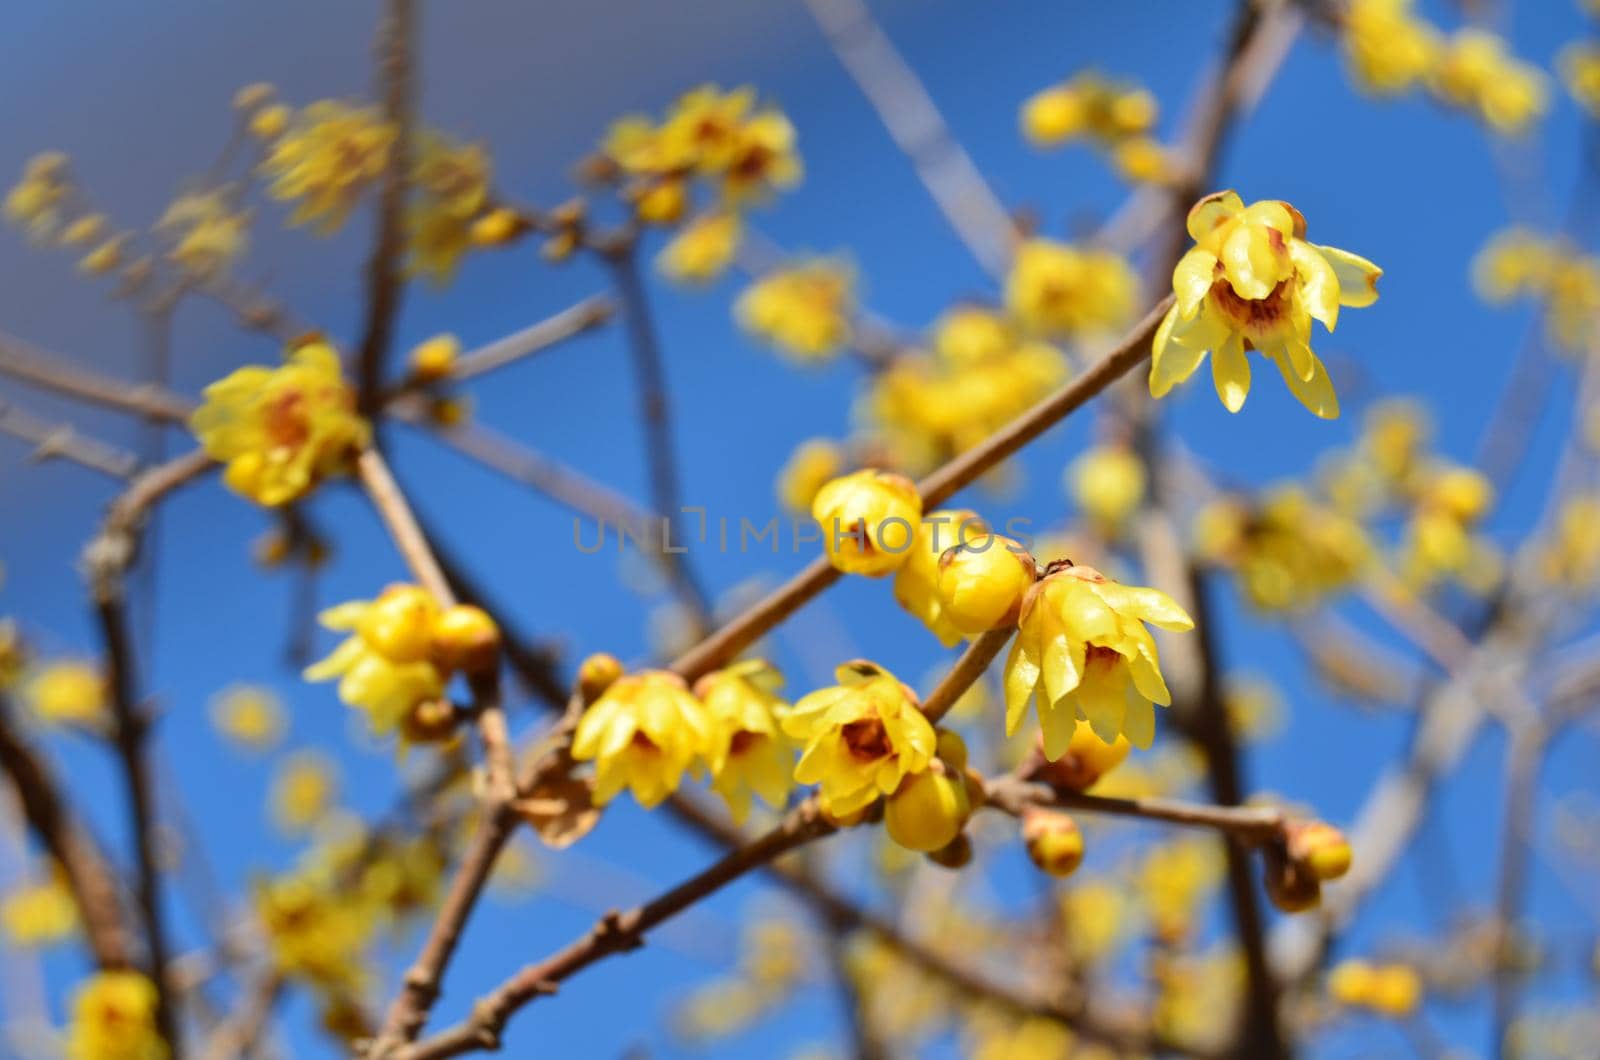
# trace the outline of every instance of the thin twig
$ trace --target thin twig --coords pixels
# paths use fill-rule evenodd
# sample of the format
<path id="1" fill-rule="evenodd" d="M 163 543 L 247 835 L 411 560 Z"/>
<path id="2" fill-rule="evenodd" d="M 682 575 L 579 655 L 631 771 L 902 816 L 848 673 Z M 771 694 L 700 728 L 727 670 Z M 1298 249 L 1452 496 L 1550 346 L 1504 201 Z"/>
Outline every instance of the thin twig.
<path id="1" fill-rule="evenodd" d="M 52 423 L 36 417 L 4 399 L 0 399 L 0 431 L 32 444 L 31 459 L 41 461 L 64 459 L 118 480 L 126 480 L 136 472 L 140 461 L 134 454 L 88 435 L 69 423 Z"/>
<path id="2" fill-rule="evenodd" d="M 9 335 L 0 334 L 0 373 L 74 398 L 131 413 L 159 422 L 185 423 L 193 409 L 193 403 L 155 384 L 129 383 L 74 365 L 62 358 L 44 353 Z"/>
<path id="3" fill-rule="evenodd" d="M 604 295 L 593 295 L 553 315 L 496 341 L 462 354 L 448 378 L 457 383 L 491 372 L 544 351 L 597 328 L 608 322 L 616 310 L 612 301 Z"/>

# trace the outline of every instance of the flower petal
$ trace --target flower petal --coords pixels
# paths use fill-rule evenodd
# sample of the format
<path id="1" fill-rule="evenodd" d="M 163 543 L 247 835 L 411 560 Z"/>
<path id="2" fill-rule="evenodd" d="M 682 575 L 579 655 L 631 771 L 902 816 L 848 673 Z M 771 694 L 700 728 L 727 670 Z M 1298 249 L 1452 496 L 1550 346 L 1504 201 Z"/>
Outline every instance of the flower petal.
<path id="1" fill-rule="evenodd" d="M 1192 318 L 1214 283 L 1218 258 L 1208 251 L 1197 247 L 1189 250 L 1180 260 L 1173 273 L 1173 289 L 1177 299 L 1178 310 L 1184 318 Z"/>
<path id="2" fill-rule="evenodd" d="M 1362 307 L 1370 305 L 1378 299 L 1377 282 L 1382 275 L 1382 269 L 1366 259 L 1335 247 L 1320 245 L 1312 245 L 1329 263 L 1338 278 L 1340 290 L 1340 301 L 1343 306 Z"/>
<path id="3" fill-rule="evenodd" d="M 1209 194 L 1197 202 L 1187 216 L 1186 225 L 1190 236 L 1198 242 L 1203 242 L 1219 224 L 1243 210 L 1243 203 L 1237 193 L 1231 190 Z"/>
<path id="4" fill-rule="evenodd" d="M 1231 412 L 1238 412 L 1245 402 L 1250 388 L 1251 372 L 1241 336 L 1233 334 L 1212 353 L 1212 369 L 1214 384 L 1223 404 Z"/>
<path id="5" fill-rule="evenodd" d="M 1330 332 L 1335 329 L 1341 296 L 1340 282 L 1335 270 L 1326 257 L 1310 245 L 1299 240 L 1292 240 L 1289 247 L 1290 257 L 1294 264 L 1299 295 L 1311 317 L 1322 322 Z"/>
<path id="6" fill-rule="evenodd" d="M 1152 396 L 1159 399 L 1167 394 L 1176 384 L 1185 380 L 1195 371 L 1206 352 L 1204 348 L 1195 349 L 1179 344 L 1171 339 L 1180 309 L 1175 304 L 1163 320 L 1155 335 L 1149 380 L 1149 388 Z"/>
<path id="7" fill-rule="evenodd" d="M 1338 400 L 1325 365 L 1313 355 L 1312 359 L 1314 371 L 1309 379 L 1302 380 L 1294 370 L 1286 356 L 1281 354 L 1273 358 L 1293 394 L 1307 409 L 1320 418 L 1327 419 L 1337 418 L 1339 414 Z"/>

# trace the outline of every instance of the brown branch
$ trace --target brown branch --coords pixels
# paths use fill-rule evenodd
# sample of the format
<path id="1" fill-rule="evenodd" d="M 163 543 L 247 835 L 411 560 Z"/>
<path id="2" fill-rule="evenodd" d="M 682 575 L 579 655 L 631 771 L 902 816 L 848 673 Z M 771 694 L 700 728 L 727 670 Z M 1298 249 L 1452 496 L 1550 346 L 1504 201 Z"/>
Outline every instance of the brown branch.
<path id="1" fill-rule="evenodd" d="M 547 318 L 505 337 L 460 355 L 449 377 L 450 381 L 459 383 L 496 370 L 544 351 L 601 326 L 610 320 L 616 310 L 612 301 L 604 295 L 593 295 Z"/>
<path id="2" fill-rule="evenodd" d="M 952 668 L 921 704 L 921 711 L 936 724 L 976 682 L 988 668 L 1016 631 L 1015 626 L 990 631 L 972 640 Z"/>
<path id="3" fill-rule="evenodd" d="M 83 824 L 74 816 L 61 795 L 61 788 L 42 757 L 35 752 L 11 723 L 12 704 L 0 696 L 0 767 L 10 779 L 30 829 L 61 868 L 82 918 L 88 944 L 98 966 L 106 969 L 130 967 L 132 963 L 131 945 L 120 902 L 116 874 Z"/>
<path id="4" fill-rule="evenodd" d="M 74 365 L 61 358 L 44 353 L 9 335 L 0 334 L 0 373 L 42 388 L 84 401 L 135 414 L 159 422 L 185 423 L 194 407 L 192 402 L 155 384 L 131 383 Z"/>
<path id="5" fill-rule="evenodd" d="M 243 999 L 243 1005 L 217 1028 L 210 1037 L 203 1055 L 206 1060 L 230 1060 L 251 1055 L 266 1029 L 273 1012 L 284 993 L 285 980 L 277 970 L 271 969 L 261 974 L 250 987 Z"/>
<path id="6" fill-rule="evenodd" d="M 1500 1057 L 1512 1055 L 1507 1040 L 1520 1004 L 1522 970 L 1518 966 L 1519 921 L 1526 898 L 1529 857 L 1535 834 L 1539 771 L 1547 743 L 1545 726 L 1535 718 L 1512 729 L 1508 747 L 1496 903 L 1494 972 L 1492 982 L 1492 1013 L 1489 1055 Z"/>
<path id="7" fill-rule="evenodd" d="M 871 103 L 896 145 L 907 157 L 943 215 L 981 266 L 994 278 L 1004 278 L 1017 231 L 1002 203 L 952 133 L 922 82 L 882 30 L 863 0 L 806 0 L 806 5 L 841 62 Z"/>
<path id="8" fill-rule="evenodd" d="M 1170 294 L 1150 310 L 1121 341 L 1082 374 L 1029 409 L 1004 428 L 932 473 L 919 484 L 924 509 L 934 508 L 1078 409 L 1149 357 L 1151 337 L 1172 301 Z M 735 658 L 743 650 L 840 577 L 824 555 L 674 661 L 672 669 L 691 681 Z"/>
<path id="9" fill-rule="evenodd" d="M 445 576 L 404 495 L 377 449 L 367 448 L 356 460 L 357 475 L 413 576 L 443 607 L 455 606 L 457 599 L 449 581 Z M 497 678 L 473 681 L 474 711 L 488 766 L 490 801 L 507 798 L 511 790 L 513 768 L 509 736 L 499 694 Z"/>
<path id="10" fill-rule="evenodd" d="M 407 191 L 410 179 L 413 99 L 413 44 L 414 0 L 387 0 L 385 15 L 380 23 L 375 46 L 384 119 L 392 125 L 395 134 L 384 172 L 378 205 L 375 243 L 367 269 L 367 316 L 357 355 L 358 408 L 363 415 L 371 416 L 381 407 L 384 364 L 391 347 L 402 295 Z"/>
<path id="11" fill-rule="evenodd" d="M 1092 795 L 1027 780 L 1016 774 L 988 780 L 984 788 L 988 804 L 1012 816 L 1019 816 L 1030 806 L 1049 807 L 1086 812 L 1138 818 L 1218 831 L 1248 846 L 1254 846 L 1281 838 L 1286 820 L 1282 812 L 1274 808 L 1225 805 L 1217 806 L 1153 797 L 1124 798 Z"/>
<path id="12" fill-rule="evenodd" d="M 39 461 L 64 459 L 119 480 L 126 480 L 136 472 L 139 462 L 135 455 L 83 433 L 69 423 L 52 423 L 36 417 L 4 399 L 0 399 L 0 431 L 34 445 L 30 458 Z"/>

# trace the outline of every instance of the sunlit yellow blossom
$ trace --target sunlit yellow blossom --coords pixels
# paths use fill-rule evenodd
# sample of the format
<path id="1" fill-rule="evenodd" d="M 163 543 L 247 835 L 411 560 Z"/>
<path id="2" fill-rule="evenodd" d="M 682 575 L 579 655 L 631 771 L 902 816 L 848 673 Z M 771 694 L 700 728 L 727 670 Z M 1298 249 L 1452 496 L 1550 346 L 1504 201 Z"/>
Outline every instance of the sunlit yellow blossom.
<path id="1" fill-rule="evenodd" d="M 759 199 L 774 189 L 788 189 L 801 180 L 802 168 L 795 144 L 796 130 L 783 114 L 775 110 L 767 110 L 754 115 L 735 129 L 727 161 L 721 171 L 721 189 L 724 202 L 737 206 L 751 199 Z"/>
<path id="2" fill-rule="evenodd" d="M 413 273 L 427 276 L 434 284 L 443 285 L 452 278 L 463 254 L 475 244 L 473 223 L 487 204 L 491 177 L 489 155 L 480 144 L 462 144 L 431 130 L 421 136 L 411 168 L 414 191 L 407 213 L 409 268 Z"/>
<path id="3" fill-rule="evenodd" d="M 294 112 L 285 104 L 273 104 L 261 108 L 249 117 L 247 127 L 251 135 L 262 141 L 272 141 L 282 135 L 289 126 Z"/>
<path id="4" fill-rule="evenodd" d="M 225 689 L 214 698 L 211 704 L 211 715 L 213 723 L 221 734 L 237 746 L 252 751 L 270 750 L 281 741 L 286 727 L 285 713 L 279 698 L 268 688 L 250 685 L 235 685 Z"/>
<path id="5" fill-rule="evenodd" d="M 1559 58 L 1559 66 L 1564 83 L 1575 101 L 1592 116 L 1600 116 L 1600 47 L 1587 43 L 1577 43 L 1569 46 L 1562 51 Z"/>
<path id="6" fill-rule="evenodd" d="M 1076 722 L 1065 753 L 1046 766 L 1042 776 L 1052 784 L 1080 791 L 1087 791 L 1123 762 L 1131 749 L 1126 735 L 1120 735 L 1113 741 L 1107 741 L 1098 736 L 1088 721 L 1080 718 Z"/>
<path id="7" fill-rule="evenodd" d="M 947 647 L 962 640 L 963 633 L 944 616 L 938 590 L 941 558 L 947 549 L 985 533 L 985 525 L 974 511 L 963 510 L 941 510 L 926 514 L 914 523 L 915 537 L 904 561 L 896 572 L 893 587 L 894 598 L 903 608 L 916 617 Z"/>
<path id="8" fill-rule="evenodd" d="M 1437 33 L 1430 24 L 1413 14 L 1411 0 L 1354 0 L 1345 11 L 1343 43 L 1348 61 L 1359 85 L 1374 94 L 1389 95 L 1399 93 L 1420 83 L 1438 60 L 1440 46 Z"/>
<path id="9" fill-rule="evenodd" d="M 92 277 L 104 276 L 120 267 L 126 259 L 125 250 L 130 237 L 127 233 L 121 233 L 107 239 L 80 259 L 78 265 L 80 272 Z"/>
<path id="10" fill-rule="evenodd" d="M 248 242 L 249 212 L 235 207 L 228 192 L 220 189 L 192 192 L 180 196 L 171 203 L 157 224 L 157 228 L 172 241 L 167 257 L 187 275 L 196 279 L 211 279 L 224 272 L 244 253 Z"/>
<path id="11" fill-rule="evenodd" d="M 1444 45 L 1430 72 L 1430 86 L 1441 99 L 1471 111 L 1498 133 L 1512 135 L 1524 131 L 1529 124 L 1541 117 L 1547 105 L 1547 90 L 1544 76 L 1537 67 L 1522 62 L 1507 53 L 1504 40 L 1485 30 L 1470 27 L 1458 30 Z"/>
<path id="12" fill-rule="evenodd" d="M 809 512 L 818 491 L 831 480 L 839 476 L 845 466 L 845 453 L 839 444 L 828 439 L 814 438 L 801 443 L 794 451 L 779 473 L 776 484 L 777 496 L 782 507 L 791 512 Z"/>
<path id="13" fill-rule="evenodd" d="M 79 921 L 77 904 L 62 874 L 56 872 L 42 879 L 24 884 L 0 897 L 0 927 L 12 945 L 18 947 L 35 947 L 48 945 L 70 938 L 77 930 Z"/>
<path id="14" fill-rule="evenodd" d="M 1035 238 L 1019 245 L 1006 286 L 1006 304 L 1011 313 L 1027 328 L 1045 336 L 1068 337 L 1099 334 L 1114 330 L 1131 319 L 1138 288 L 1137 278 L 1125 260 L 1111 252 Z"/>
<path id="15" fill-rule="evenodd" d="M 695 691 L 714 725 L 706 754 L 714 790 L 725 799 L 735 823 L 743 823 L 750 810 L 752 793 L 775 809 L 782 808 L 792 784 L 793 750 L 777 719 L 789 705 L 776 694 L 782 683 L 782 674 L 761 659 L 736 663 L 697 681 Z"/>
<path id="16" fill-rule="evenodd" d="M 1009 321 L 1001 314 L 991 309 L 974 306 L 963 306 L 951 310 L 942 315 L 935 325 L 933 337 L 934 348 L 939 357 L 953 366 L 975 365 L 1003 356 L 1018 345 L 1019 339 Z"/>
<path id="17" fill-rule="evenodd" d="M 1129 447 L 1118 444 L 1105 444 L 1087 450 L 1067 470 L 1067 486 L 1078 508 L 1091 518 L 1102 534 L 1115 535 L 1143 502 L 1146 486 L 1146 475 L 1142 461 Z"/>
<path id="18" fill-rule="evenodd" d="M 1475 286 L 1485 301 L 1499 305 L 1523 297 L 1543 302 L 1546 313 L 1546 329 L 1552 339 L 1569 351 L 1589 350 L 1600 327 L 1595 323 L 1600 316 L 1600 261 L 1579 252 L 1564 239 L 1547 238 L 1523 228 L 1511 228 L 1498 233 L 1475 259 L 1473 271 Z"/>
<path id="19" fill-rule="evenodd" d="M 1113 148 L 1111 158 L 1117 173 L 1126 181 L 1137 184 L 1160 184 L 1169 182 L 1175 179 L 1177 164 L 1168 149 L 1152 137 L 1133 137 L 1120 142 Z"/>
<path id="20" fill-rule="evenodd" d="M 1152 928 L 1159 937 L 1169 941 L 1181 940 L 1192 932 L 1203 913 L 1203 901 L 1222 878 L 1222 866 L 1216 845 L 1201 838 L 1180 838 L 1152 848 L 1140 866 L 1138 891 L 1145 902 Z"/>
<path id="21" fill-rule="evenodd" d="M 837 261 L 818 259 L 776 269 L 755 282 L 740 295 L 734 311 L 739 324 L 753 335 L 804 362 L 830 359 L 853 339 L 852 317 L 855 311 L 853 271 Z"/>
<path id="22" fill-rule="evenodd" d="M 730 165 L 741 128 L 748 119 L 756 97 L 755 90 L 747 86 L 725 92 L 715 85 L 706 84 L 684 93 L 671 108 L 660 130 L 658 154 L 648 162 L 651 169 L 668 169 L 689 166 L 706 173 L 718 173 Z M 638 168 L 641 162 L 636 156 L 623 163 L 631 168 Z"/>
<path id="23" fill-rule="evenodd" d="M 619 678 L 586 710 L 575 732 L 572 751 L 575 760 L 596 762 L 595 804 L 605 804 L 627 787 L 642 807 L 653 808 L 676 789 L 685 771 L 707 762 L 719 743 L 718 726 L 705 707 L 688 690 L 681 679 L 669 672 L 647 670 Z"/>
<path id="24" fill-rule="evenodd" d="M 335 886 L 326 874 L 304 870 L 258 882 L 255 887 L 255 907 L 273 966 L 284 974 L 329 989 L 353 989 L 365 982 L 365 952 L 375 927 L 375 909 Z"/>
<path id="25" fill-rule="evenodd" d="M 1481 296 L 1492 303 L 1503 303 L 1517 297 L 1540 293 L 1547 289 L 1555 262 L 1555 253 L 1550 241 L 1532 231 L 1522 228 L 1510 228 L 1497 233 L 1473 260 L 1473 275 L 1475 286 Z"/>
<path id="26" fill-rule="evenodd" d="M 307 832 L 320 822 L 333 807 L 338 795 L 338 773 L 333 762 L 317 752 L 303 750 L 286 758 L 279 767 L 274 778 L 270 799 L 271 812 L 275 825 L 287 835 L 298 835 Z"/>
<path id="27" fill-rule="evenodd" d="M 531 230 L 532 224 L 521 212 L 509 207 L 496 207 L 489 210 L 473 222 L 470 231 L 473 244 L 482 247 L 498 247 L 510 244 Z"/>
<path id="28" fill-rule="evenodd" d="M 90 213 L 77 218 L 63 228 L 60 239 L 61 244 L 66 247 L 82 247 L 103 239 L 109 233 L 109 223 L 106 215 L 99 213 Z"/>
<path id="29" fill-rule="evenodd" d="M 1088 70 L 1066 82 L 1052 86 L 1029 98 L 1023 106 L 1020 119 L 1023 132 L 1036 146 L 1049 147 L 1083 136 L 1090 137 L 1103 144 L 1110 144 L 1146 133 L 1154 126 L 1159 116 L 1159 106 L 1155 97 L 1147 90 L 1110 81 Z"/>
<path id="30" fill-rule="evenodd" d="M 159 994 L 154 984 L 140 972 L 124 971 L 98 971 L 78 986 L 74 992 L 65 1048 L 66 1060 L 166 1060 L 172 1053 L 155 1025 Z"/>
<path id="31" fill-rule="evenodd" d="M 1415 402 L 1403 399 L 1393 399 L 1376 403 L 1366 416 L 1360 443 L 1362 453 L 1386 480 L 1395 486 L 1403 485 L 1412 478 L 1431 433 L 1431 426 L 1424 410 Z"/>
<path id="32" fill-rule="evenodd" d="M 1329 973 L 1327 983 L 1329 994 L 1336 1001 L 1346 1006 L 1364 1008 L 1392 1018 L 1405 1018 L 1414 1012 L 1421 1000 L 1423 991 L 1421 979 L 1412 967 L 1399 963 L 1372 964 L 1358 959 L 1339 962 Z"/>
<path id="33" fill-rule="evenodd" d="M 682 283 L 699 284 L 709 283 L 720 277 L 736 257 L 744 226 L 738 214 L 728 209 L 704 213 L 690 221 L 665 246 L 656 259 L 658 269 L 668 278 Z"/>
<path id="34" fill-rule="evenodd" d="M 24 229 L 32 239 L 44 239 L 55 231 L 61 220 L 61 209 L 72 189 L 68 168 L 68 158 L 64 153 L 51 151 L 36 155 L 26 163 L 21 180 L 7 192 L 3 208 L 6 219 Z"/>
<path id="35" fill-rule="evenodd" d="M 965 635 L 975 635 L 1015 624 L 1025 596 L 1035 581 L 1036 567 L 1034 558 L 1015 539 L 986 533 L 966 534 L 940 556 L 937 587 L 940 618 Z"/>
<path id="36" fill-rule="evenodd" d="M 972 811 L 972 800 L 966 775 L 967 753 L 963 739 L 951 730 L 937 733 L 936 753 L 924 769 L 905 777 L 885 803 L 884 820 L 886 831 L 894 842 L 909 850 L 930 853 L 948 847 L 959 835 Z"/>
<path id="37" fill-rule="evenodd" d="M 305 670 L 304 677 L 312 682 L 340 678 L 338 693 L 342 702 L 366 712 L 374 732 L 384 734 L 393 731 L 415 709 L 442 696 L 446 676 L 431 658 L 433 625 L 440 608 L 431 594 L 417 586 L 400 584 L 390 586 L 374 601 L 355 601 L 329 608 L 318 619 L 328 629 L 352 633 L 328 657 Z"/>
<path id="38" fill-rule="evenodd" d="M 103 720 L 107 700 L 104 676 L 98 667 L 88 661 L 65 660 L 42 666 L 29 682 L 25 694 L 25 701 L 35 717 L 47 724 L 56 725 L 60 724 L 94 726 Z"/>
<path id="39" fill-rule="evenodd" d="M 1305 607 L 1352 584 L 1369 566 L 1373 550 L 1362 524 L 1316 502 L 1298 485 L 1290 484 L 1269 489 L 1253 506 L 1237 499 L 1222 499 L 1202 509 L 1195 528 L 1197 550 L 1209 560 L 1233 568 L 1250 603 L 1267 611 Z"/>
<path id="40" fill-rule="evenodd" d="M 1310 347 L 1312 319 L 1333 331 L 1340 306 L 1364 307 L 1375 302 L 1381 270 L 1367 260 L 1339 249 L 1307 243 L 1304 217 L 1285 202 L 1263 200 L 1246 207 L 1236 193 L 1229 190 L 1204 197 L 1188 214 L 1188 232 L 1196 242 L 1174 269 L 1173 286 L 1177 299 L 1154 336 L 1149 392 L 1158 399 L 1192 375 L 1209 352 L 1216 391 L 1230 412 L 1242 408 L 1251 386 L 1247 351 L 1255 350 L 1276 363 L 1293 394 L 1319 418 L 1336 418 L 1339 404 L 1326 368 Z"/>
<path id="41" fill-rule="evenodd" d="M 353 452 L 366 445 L 370 428 L 354 411 L 354 396 L 342 378 L 337 352 L 323 341 L 310 341 L 293 350 L 287 362 L 279 367 L 247 366 L 206 387 L 204 404 L 191 416 L 190 427 L 211 458 L 226 463 L 225 482 L 237 492 L 261 504 L 274 507 L 299 498 L 320 481 L 345 469 Z"/>
<path id="42" fill-rule="evenodd" d="M 1124 733 L 1133 745 L 1148 749 L 1154 737 L 1154 704 L 1170 705 L 1171 698 L 1160 671 L 1157 648 L 1144 623 L 1175 631 L 1191 630 L 1194 622 L 1168 596 L 1154 589 L 1127 586 L 1108 580 L 1093 568 L 1077 566 L 1054 571 L 1034 585 L 1022 606 L 1018 635 L 1008 655 L 1005 670 L 1008 734 L 1016 732 L 1031 703 L 1036 703 L 1047 759 L 1058 759 L 1067 751 L 1078 718 L 1087 719 L 1101 739 L 1112 742 Z"/>
<path id="43" fill-rule="evenodd" d="M 1060 1060 L 1067 1057 L 1083 1057 L 1087 1060 L 1102 1060 L 1092 1056 L 1082 1048 L 1075 1048 L 1074 1034 L 1064 1023 L 1042 1016 L 1034 1016 L 1018 1019 L 995 1012 L 994 1017 L 975 1021 L 968 1028 L 969 1041 L 965 1054 L 967 1060 Z"/>
<path id="44" fill-rule="evenodd" d="M 1498 549 L 1476 533 L 1476 527 L 1487 515 L 1494 501 L 1494 489 L 1487 477 L 1474 469 L 1447 465 L 1432 471 L 1421 485 L 1417 503 L 1403 533 L 1401 568 L 1408 585 L 1424 589 L 1445 578 L 1454 578 L 1473 591 L 1486 591 L 1498 581 L 1501 563 Z"/>
<path id="45" fill-rule="evenodd" d="M 924 717 L 913 694 L 894 675 L 869 662 L 857 661 L 836 668 L 837 685 L 815 691 L 799 700 L 783 720 L 783 729 L 805 747 L 793 776 L 802 784 L 819 784 L 822 807 L 829 814 L 842 818 L 895 791 L 905 777 L 925 770 L 936 751 L 936 736 L 932 724 Z"/>
<path id="46" fill-rule="evenodd" d="M 840 571 L 878 577 L 891 573 L 907 561 L 915 541 L 917 525 L 921 517 L 921 500 L 914 483 L 902 476 L 869 468 L 829 481 L 816 494 L 810 510 L 819 527 L 830 562 Z"/>
<path id="47" fill-rule="evenodd" d="M 413 377 L 425 381 L 435 381 L 450 375 L 460 354 L 460 343 L 454 334 L 445 333 L 431 337 L 414 347 L 409 356 L 409 364 Z"/>
<path id="48" fill-rule="evenodd" d="M 358 107 L 331 99 L 312 103 L 298 112 L 287 130 L 272 145 L 262 169 L 271 180 L 268 191 L 273 198 L 297 203 L 289 222 L 296 225 L 315 222 L 320 233 L 327 234 L 340 228 L 362 196 L 376 184 L 388 165 L 397 131 L 373 108 Z"/>

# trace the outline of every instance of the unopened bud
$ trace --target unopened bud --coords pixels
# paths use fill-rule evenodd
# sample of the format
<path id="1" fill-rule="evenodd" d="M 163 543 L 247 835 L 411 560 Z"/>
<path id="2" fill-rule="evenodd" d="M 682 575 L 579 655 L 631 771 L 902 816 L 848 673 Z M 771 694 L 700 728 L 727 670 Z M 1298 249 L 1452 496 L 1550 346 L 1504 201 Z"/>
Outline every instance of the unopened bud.
<path id="1" fill-rule="evenodd" d="M 579 689 L 585 700 L 592 702 L 605 692 L 624 672 L 624 668 L 618 657 L 604 652 L 591 654 L 579 665 L 578 676 Z"/>
<path id="2" fill-rule="evenodd" d="M 1054 877 L 1063 878 L 1072 874 L 1081 863 L 1084 852 L 1083 836 L 1074 820 L 1067 814 L 1049 810 L 1031 809 L 1025 812 L 1022 821 L 1022 835 L 1029 857 L 1040 870 Z"/>
<path id="3" fill-rule="evenodd" d="M 446 668 L 474 674 L 487 672 L 497 667 L 501 645 L 500 633 L 492 618 L 482 609 L 472 605 L 456 605 L 446 609 L 434 619 L 432 635 L 432 654 L 435 661 Z"/>
<path id="4" fill-rule="evenodd" d="M 1352 860 L 1352 851 L 1349 842 L 1340 830 L 1320 821 L 1290 823 L 1287 830 L 1288 856 L 1308 869 L 1319 881 L 1325 882 L 1338 879 L 1348 871 Z"/>
<path id="5" fill-rule="evenodd" d="M 974 635 L 1015 624 L 1024 596 L 1035 579 L 1035 560 L 1012 539 L 993 534 L 980 534 L 968 541 L 946 550 L 940 558 L 937 591 L 942 614 L 959 632 Z"/>

